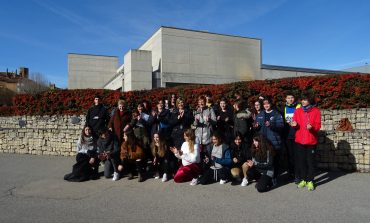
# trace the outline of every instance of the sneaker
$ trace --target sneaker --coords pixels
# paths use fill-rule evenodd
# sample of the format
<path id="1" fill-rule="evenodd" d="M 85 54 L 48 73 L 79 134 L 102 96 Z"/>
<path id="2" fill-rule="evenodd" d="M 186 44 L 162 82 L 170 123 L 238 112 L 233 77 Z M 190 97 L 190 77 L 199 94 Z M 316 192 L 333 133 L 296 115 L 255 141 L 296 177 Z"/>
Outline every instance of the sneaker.
<path id="1" fill-rule="evenodd" d="M 112 180 L 115 181 L 119 180 L 119 173 L 118 172 L 114 172 Z"/>
<path id="2" fill-rule="evenodd" d="M 297 186 L 300 182 L 299 178 L 296 177 L 294 178 L 294 182 Z"/>
<path id="3" fill-rule="evenodd" d="M 315 189 L 314 185 L 312 181 L 308 181 L 310 182 L 307 182 L 306 186 L 308 190 L 309 191 L 313 191 Z"/>
<path id="4" fill-rule="evenodd" d="M 307 181 L 301 180 L 299 184 L 296 186 L 299 188 L 304 188 L 306 186 L 306 182 Z"/>
<path id="5" fill-rule="evenodd" d="M 159 173 L 156 173 L 154 178 L 157 179 L 161 178 L 160 177 Z"/>
<path id="6" fill-rule="evenodd" d="M 162 182 L 166 182 L 168 180 L 167 175 L 165 172 L 162 177 Z"/>
<path id="7" fill-rule="evenodd" d="M 225 180 L 222 180 L 221 178 L 220 183 L 221 184 L 225 184 L 229 181 Z"/>
<path id="8" fill-rule="evenodd" d="M 191 182 L 190 183 L 191 186 L 194 186 L 198 184 L 199 183 L 197 178 L 193 178 Z"/>
<path id="9" fill-rule="evenodd" d="M 249 183 L 247 178 L 243 178 L 242 183 L 239 185 L 243 186 L 243 187 L 248 185 L 248 183 Z"/>
<path id="10" fill-rule="evenodd" d="M 128 176 L 129 177 L 126 179 L 131 180 L 134 178 L 132 173 L 129 173 Z"/>

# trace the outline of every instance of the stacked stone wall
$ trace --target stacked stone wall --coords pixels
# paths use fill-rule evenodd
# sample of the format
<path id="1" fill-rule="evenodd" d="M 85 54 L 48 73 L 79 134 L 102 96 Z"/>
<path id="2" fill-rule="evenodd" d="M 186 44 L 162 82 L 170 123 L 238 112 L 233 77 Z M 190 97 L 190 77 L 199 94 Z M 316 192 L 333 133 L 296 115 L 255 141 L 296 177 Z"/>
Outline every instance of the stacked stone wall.
<path id="1" fill-rule="evenodd" d="M 76 142 L 80 135 L 85 122 L 85 116 L 15 116 L 11 117 L 0 117 L 0 153 L 14 153 L 44 155 L 51 155 L 74 156 L 76 148 Z M 316 154 L 317 166 L 321 168 L 330 169 L 342 169 L 347 170 L 370 171 L 370 108 L 366 109 L 334 110 L 322 110 L 322 128 L 319 134 L 319 141 Z M 354 132 L 339 132 L 334 130 L 342 118 L 348 118 L 352 124 Z"/>

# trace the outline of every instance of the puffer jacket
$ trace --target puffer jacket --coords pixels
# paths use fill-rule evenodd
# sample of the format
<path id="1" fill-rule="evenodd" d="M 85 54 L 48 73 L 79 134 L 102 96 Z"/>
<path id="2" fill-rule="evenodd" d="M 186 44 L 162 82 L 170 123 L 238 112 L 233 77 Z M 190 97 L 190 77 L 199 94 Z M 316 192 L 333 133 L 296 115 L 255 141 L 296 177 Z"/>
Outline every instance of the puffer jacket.
<path id="1" fill-rule="evenodd" d="M 261 111 L 256 117 L 256 121 L 258 124 L 257 133 L 261 134 L 267 138 L 271 143 L 273 146 L 275 150 L 280 150 L 282 147 L 282 142 L 281 135 L 280 135 L 284 127 L 283 119 L 281 114 L 277 111 L 276 110 L 272 110 L 270 116 L 271 114 L 271 116 L 269 120 L 265 120 L 266 112 L 267 111 Z M 270 121 L 270 126 L 265 126 L 265 121 Z"/>
<path id="2" fill-rule="evenodd" d="M 195 121 L 194 121 L 193 125 L 195 128 L 196 143 L 206 145 L 210 143 L 212 141 L 210 140 L 211 134 L 212 126 L 217 124 L 216 123 L 216 117 L 215 113 L 213 109 L 208 107 L 204 107 L 206 108 L 196 110 L 194 116 Z M 208 121 L 205 119 L 208 118 Z"/>
<path id="3" fill-rule="evenodd" d="M 306 112 L 301 108 L 296 109 L 294 113 L 293 120 L 293 121 L 297 122 L 295 141 L 296 142 L 303 145 L 315 145 L 317 144 L 318 132 L 320 130 L 321 126 L 321 114 L 319 109 L 315 107 L 313 107 Z M 308 130 L 306 127 L 308 123 L 309 124 L 312 125 L 312 129 Z"/>

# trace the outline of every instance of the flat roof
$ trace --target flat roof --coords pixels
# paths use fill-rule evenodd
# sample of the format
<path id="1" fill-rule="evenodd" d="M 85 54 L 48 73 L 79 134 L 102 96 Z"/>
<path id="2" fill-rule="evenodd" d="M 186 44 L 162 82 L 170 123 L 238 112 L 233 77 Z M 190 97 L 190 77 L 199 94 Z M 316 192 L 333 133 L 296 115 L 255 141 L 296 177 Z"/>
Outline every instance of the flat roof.
<path id="1" fill-rule="evenodd" d="M 285 66 L 272 65 L 262 64 L 261 67 L 261 69 L 277 70 L 288 71 L 303 72 L 310 73 L 314 73 L 333 74 L 346 74 L 350 72 L 346 71 L 348 72 L 343 71 L 331 70 L 320 69 L 306 68 L 295 67 Z"/>
<path id="2" fill-rule="evenodd" d="M 261 40 L 263 39 L 258 38 L 248 37 L 235 35 L 225 34 L 217 33 L 201 30 L 195 30 L 182 28 L 167 26 L 162 26 L 159 28 L 166 28 L 179 30 L 195 32 L 210 34 L 224 36 L 235 37 L 239 38 L 254 39 L 262 41 Z"/>
<path id="3" fill-rule="evenodd" d="M 74 54 L 72 55 L 77 55 L 92 56 L 96 56 L 109 57 L 113 57 L 118 58 L 118 56 L 103 55 L 89 54 L 75 53 L 69 53 L 66 55 Z"/>

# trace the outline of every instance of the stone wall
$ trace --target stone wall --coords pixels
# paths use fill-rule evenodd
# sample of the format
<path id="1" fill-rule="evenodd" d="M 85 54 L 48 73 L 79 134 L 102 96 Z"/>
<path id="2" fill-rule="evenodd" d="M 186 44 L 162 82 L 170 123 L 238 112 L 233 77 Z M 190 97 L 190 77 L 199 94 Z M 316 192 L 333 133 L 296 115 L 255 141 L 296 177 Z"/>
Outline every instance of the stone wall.
<path id="1" fill-rule="evenodd" d="M 322 128 L 319 134 L 319 142 L 316 155 L 318 167 L 326 169 L 342 169 L 347 170 L 370 171 L 370 109 L 353 109 L 349 110 L 322 110 Z M 56 155 L 71 156 L 75 155 L 75 145 L 85 122 L 85 116 L 18 116 L 16 117 L 0 117 L 0 153 L 15 153 L 45 155 Z M 334 130 L 338 123 L 343 118 L 348 118 L 355 130 L 354 132 L 338 132 Z"/>

